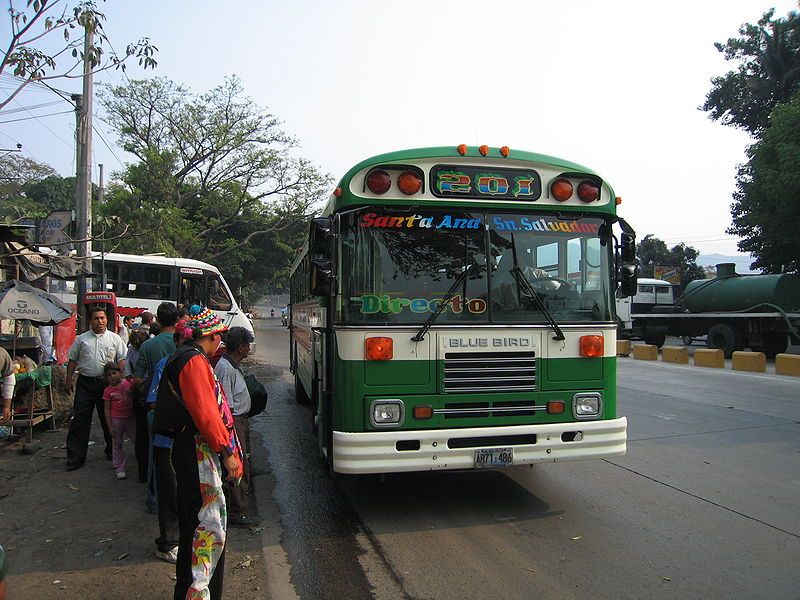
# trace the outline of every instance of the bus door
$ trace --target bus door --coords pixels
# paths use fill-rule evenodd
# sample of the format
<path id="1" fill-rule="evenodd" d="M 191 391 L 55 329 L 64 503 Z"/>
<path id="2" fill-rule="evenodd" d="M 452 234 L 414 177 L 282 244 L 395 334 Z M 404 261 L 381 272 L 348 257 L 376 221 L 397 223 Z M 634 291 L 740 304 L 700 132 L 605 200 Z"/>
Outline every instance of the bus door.
<path id="1" fill-rule="evenodd" d="M 330 460 L 331 456 L 328 437 L 330 414 L 326 401 L 326 392 L 328 392 L 327 371 L 326 332 L 324 327 L 311 327 L 312 355 L 312 405 L 315 410 L 315 430 L 319 438 L 320 447 Z"/>
<path id="2" fill-rule="evenodd" d="M 181 267 L 179 271 L 180 278 L 178 304 L 187 308 L 195 304 L 206 307 L 213 311 L 221 313 L 226 326 L 231 326 L 234 316 L 239 312 L 234 309 L 233 301 L 221 279 L 217 273 L 205 271 L 199 268 Z"/>

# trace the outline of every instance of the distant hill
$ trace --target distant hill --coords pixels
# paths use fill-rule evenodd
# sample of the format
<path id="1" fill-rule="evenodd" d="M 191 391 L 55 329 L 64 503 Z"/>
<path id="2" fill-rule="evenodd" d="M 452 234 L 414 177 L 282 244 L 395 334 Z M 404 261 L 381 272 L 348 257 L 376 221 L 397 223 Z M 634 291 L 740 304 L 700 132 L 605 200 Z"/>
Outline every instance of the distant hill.
<path id="1" fill-rule="evenodd" d="M 703 254 L 699 255 L 696 261 L 698 265 L 705 267 L 710 266 L 714 266 L 721 263 L 734 263 L 736 266 L 736 272 L 741 274 L 752 273 L 758 273 L 759 271 L 750 270 L 750 264 L 755 260 L 748 255 L 724 255 L 713 253 L 715 254 Z"/>

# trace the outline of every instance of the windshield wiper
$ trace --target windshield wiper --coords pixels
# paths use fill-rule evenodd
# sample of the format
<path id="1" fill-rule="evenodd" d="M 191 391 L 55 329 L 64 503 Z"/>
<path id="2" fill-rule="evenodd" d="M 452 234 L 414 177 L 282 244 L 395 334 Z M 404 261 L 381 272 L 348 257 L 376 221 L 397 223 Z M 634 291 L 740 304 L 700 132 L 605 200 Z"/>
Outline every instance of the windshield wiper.
<path id="1" fill-rule="evenodd" d="M 430 316 L 419 330 L 415 336 L 410 341 L 419 342 L 423 340 L 426 332 L 428 331 L 438 317 L 445 309 L 447 305 L 454 295 L 461 282 L 465 282 L 474 267 L 479 265 L 473 262 L 457 277 L 437 307 L 436 311 Z"/>
<path id="2" fill-rule="evenodd" d="M 513 266 L 510 272 L 514 277 L 517 283 L 518 292 L 531 299 L 543 314 L 556 335 L 552 339 L 558 341 L 564 341 L 565 337 L 562 331 L 547 308 L 541 297 L 529 282 L 527 278 L 519 267 L 515 242 L 513 234 L 511 234 L 512 248 Z"/>

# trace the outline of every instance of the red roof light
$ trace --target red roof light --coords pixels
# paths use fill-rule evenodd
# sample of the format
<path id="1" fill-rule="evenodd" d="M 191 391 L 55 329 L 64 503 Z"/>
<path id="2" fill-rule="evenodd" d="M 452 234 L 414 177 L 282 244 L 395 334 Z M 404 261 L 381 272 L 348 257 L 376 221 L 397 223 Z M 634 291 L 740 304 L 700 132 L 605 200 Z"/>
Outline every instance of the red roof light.
<path id="1" fill-rule="evenodd" d="M 588 203 L 595 201 L 599 198 L 600 190 L 593 182 L 587 180 L 579 183 L 577 190 L 578 196 L 583 202 Z"/>
<path id="2" fill-rule="evenodd" d="M 372 193 L 380 195 L 385 193 L 391 188 L 391 179 L 388 173 L 382 170 L 377 170 L 370 172 L 367 178 L 367 187 Z"/>

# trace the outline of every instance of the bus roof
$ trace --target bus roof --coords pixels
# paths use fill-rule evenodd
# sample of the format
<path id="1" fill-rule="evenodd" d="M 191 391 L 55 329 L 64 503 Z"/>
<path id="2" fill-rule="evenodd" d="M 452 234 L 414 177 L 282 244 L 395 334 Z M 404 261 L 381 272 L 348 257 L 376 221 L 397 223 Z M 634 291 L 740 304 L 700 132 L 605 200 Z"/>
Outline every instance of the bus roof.
<path id="1" fill-rule="evenodd" d="M 508 162 L 509 167 L 518 166 L 520 162 L 531 162 L 544 164 L 566 171 L 574 171 L 590 175 L 599 176 L 595 171 L 584 166 L 561 158 L 543 154 L 514 149 L 508 149 L 507 157 L 503 155 L 500 148 L 490 147 L 484 156 L 478 146 L 467 147 L 463 155 L 458 146 L 441 146 L 401 150 L 377 155 L 363 160 L 350 169 L 339 181 L 337 188 L 343 190 L 347 190 L 351 179 L 361 171 L 370 167 L 383 164 L 422 161 L 433 159 L 447 159 L 451 158 L 460 161 L 467 159 L 473 159 L 477 161 L 487 160 Z M 333 213 L 339 202 L 336 196 L 332 194 L 322 214 L 327 215 Z"/>
<path id="2" fill-rule="evenodd" d="M 197 260 L 179 257 L 167 257 L 155 255 L 139 255 L 116 253 L 104 253 L 105 260 L 116 262 L 121 262 L 140 263 L 154 265 L 193 267 L 218 272 L 220 271 L 213 265 Z M 99 260 L 104 257 L 102 253 L 94 251 L 92 253 L 93 259 Z"/>
<path id="3" fill-rule="evenodd" d="M 547 163 L 561 168 L 584 172 L 588 174 L 596 174 L 593 170 L 573 162 L 553 156 L 513 149 L 509 149 L 508 156 L 503 156 L 498 148 L 489 148 L 486 156 L 481 154 L 478 146 L 467 147 L 466 153 L 462 155 L 456 146 L 444 146 L 402 150 L 377 155 L 362 161 L 348 171 L 342 179 L 342 183 L 349 179 L 357 172 L 371 165 L 384 163 L 399 162 L 406 160 L 445 157 L 461 158 L 463 157 L 481 159 L 491 158 L 503 160 L 517 160 Z"/>

